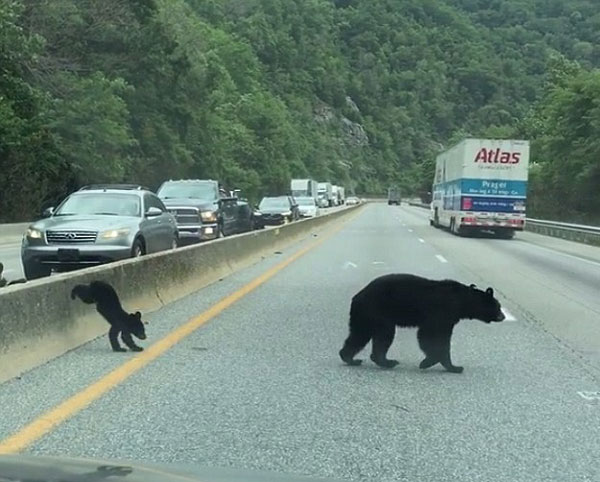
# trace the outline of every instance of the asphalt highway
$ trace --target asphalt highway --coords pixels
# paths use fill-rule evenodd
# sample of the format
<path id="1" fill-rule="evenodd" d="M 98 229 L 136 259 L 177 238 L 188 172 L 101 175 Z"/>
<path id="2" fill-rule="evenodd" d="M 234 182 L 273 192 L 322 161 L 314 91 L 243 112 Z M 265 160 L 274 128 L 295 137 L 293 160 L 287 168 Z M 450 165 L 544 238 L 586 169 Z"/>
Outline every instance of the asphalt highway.
<path id="1" fill-rule="evenodd" d="M 328 237 L 309 239 L 147 316 L 149 340 L 139 343 L 148 347 L 311 243 L 319 244 L 210 320 L 171 349 L 25 448 L 26 453 L 170 462 L 271 471 L 359 481 L 536 481 L 600 481 L 600 255 L 597 249 L 524 233 L 513 240 L 460 238 L 428 226 L 426 209 L 370 204 Z M 350 298 L 375 276 L 391 272 L 410 272 L 438 279 L 449 278 L 495 289 L 509 317 L 506 322 L 488 325 L 475 321 L 462 321 L 455 330 L 452 344 L 453 362 L 466 368 L 463 374 L 449 374 L 438 366 L 423 372 L 417 368 L 421 357 L 414 330 L 400 330 L 388 356 L 401 362 L 394 370 L 381 370 L 366 360 L 361 367 L 346 367 L 336 355 L 346 335 Z M 0 442 L 136 355 L 110 353 L 107 337 L 102 337 L 0 386 Z M 368 360 L 369 347 L 359 357 Z"/>

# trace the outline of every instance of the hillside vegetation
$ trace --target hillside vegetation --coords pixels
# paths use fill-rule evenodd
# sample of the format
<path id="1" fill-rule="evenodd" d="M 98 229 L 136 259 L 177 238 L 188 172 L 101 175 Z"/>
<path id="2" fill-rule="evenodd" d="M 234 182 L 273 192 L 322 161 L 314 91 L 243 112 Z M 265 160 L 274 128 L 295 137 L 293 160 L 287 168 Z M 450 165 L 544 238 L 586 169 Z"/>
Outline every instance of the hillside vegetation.
<path id="1" fill-rule="evenodd" d="M 85 182 L 136 181 L 154 188 L 165 179 L 183 177 L 216 178 L 254 199 L 265 193 L 285 191 L 292 176 L 310 176 L 342 183 L 358 192 L 380 193 L 391 183 L 399 183 L 407 193 L 428 196 L 435 153 L 464 136 L 525 137 L 534 142 L 530 212 L 540 216 L 592 221 L 600 211 L 600 78 L 600 11 L 593 0 L 334 0 L 3 0 L 0 6 L 0 218 L 4 221 L 28 219 Z"/>

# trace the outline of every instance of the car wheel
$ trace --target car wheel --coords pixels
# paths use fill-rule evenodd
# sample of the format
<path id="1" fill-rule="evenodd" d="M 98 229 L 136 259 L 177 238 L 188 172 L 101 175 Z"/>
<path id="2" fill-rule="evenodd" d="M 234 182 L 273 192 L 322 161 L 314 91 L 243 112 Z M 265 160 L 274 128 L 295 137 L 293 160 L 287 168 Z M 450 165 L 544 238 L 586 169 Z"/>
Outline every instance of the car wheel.
<path id="1" fill-rule="evenodd" d="M 51 272 L 51 268 L 44 266 L 39 263 L 35 262 L 28 262 L 23 264 L 23 268 L 26 280 L 33 280 L 41 278 L 50 276 Z"/>
<path id="2" fill-rule="evenodd" d="M 131 251 L 131 257 L 133 258 L 137 258 L 142 256 L 145 254 L 145 250 L 143 242 L 142 242 L 139 238 L 134 241 Z"/>

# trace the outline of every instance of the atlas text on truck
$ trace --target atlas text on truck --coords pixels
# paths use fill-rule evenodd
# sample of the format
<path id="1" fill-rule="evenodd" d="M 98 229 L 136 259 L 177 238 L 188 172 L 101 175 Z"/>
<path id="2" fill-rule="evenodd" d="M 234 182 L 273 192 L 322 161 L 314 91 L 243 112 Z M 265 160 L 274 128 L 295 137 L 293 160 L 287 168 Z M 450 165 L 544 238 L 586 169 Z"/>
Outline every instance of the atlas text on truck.
<path id="1" fill-rule="evenodd" d="M 462 234 L 475 231 L 491 231 L 499 237 L 512 238 L 515 232 L 524 229 L 526 213 L 526 198 L 529 156 L 529 142 L 524 140 L 467 139 L 437 156 L 430 216 L 430 224 L 436 227 L 445 227 L 455 234 Z"/>

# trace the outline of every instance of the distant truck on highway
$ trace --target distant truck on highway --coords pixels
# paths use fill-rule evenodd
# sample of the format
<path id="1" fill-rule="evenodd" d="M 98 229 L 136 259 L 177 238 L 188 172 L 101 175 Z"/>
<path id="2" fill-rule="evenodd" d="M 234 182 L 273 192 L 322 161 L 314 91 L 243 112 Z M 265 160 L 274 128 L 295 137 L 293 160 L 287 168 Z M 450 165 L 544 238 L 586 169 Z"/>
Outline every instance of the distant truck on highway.
<path id="1" fill-rule="evenodd" d="M 525 140 L 467 139 L 437 156 L 430 215 L 430 225 L 437 227 L 444 227 L 459 235 L 475 231 L 492 231 L 497 237 L 512 238 L 516 231 L 522 231 L 525 225 L 529 154 L 529 142 Z"/>
<path id="2" fill-rule="evenodd" d="M 342 186 L 334 185 L 333 184 L 332 188 L 334 203 L 336 205 L 343 205 L 345 202 L 345 190 Z"/>
<path id="3" fill-rule="evenodd" d="M 390 187 L 388 190 L 388 205 L 400 205 L 401 203 L 401 192 L 399 188 L 395 187 Z"/>
<path id="4" fill-rule="evenodd" d="M 319 203 L 320 207 L 333 207 L 333 185 L 329 182 L 318 182 L 318 195 Z"/>
<path id="5" fill-rule="evenodd" d="M 311 197 L 317 201 L 318 197 L 318 183 L 311 179 L 291 179 L 291 195 L 296 198 L 297 197 Z"/>

